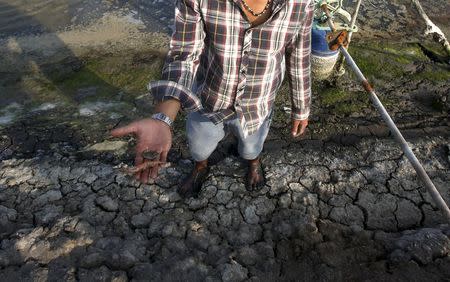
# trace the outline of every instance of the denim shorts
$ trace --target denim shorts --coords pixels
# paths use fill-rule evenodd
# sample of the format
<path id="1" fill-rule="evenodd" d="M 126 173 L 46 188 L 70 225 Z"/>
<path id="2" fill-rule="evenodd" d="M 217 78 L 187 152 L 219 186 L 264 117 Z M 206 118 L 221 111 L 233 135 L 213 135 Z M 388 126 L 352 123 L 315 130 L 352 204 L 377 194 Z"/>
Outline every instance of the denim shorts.
<path id="1" fill-rule="evenodd" d="M 215 124 L 209 119 L 198 112 L 188 114 L 186 126 L 187 138 L 192 158 L 196 161 L 202 161 L 208 158 L 216 148 L 219 142 L 230 132 L 236 136 L 238 140 L 238 152 L 243 159 L 250 160 L 256 159 L 260 154 L 263 148 L 264 142 L 268 134 L 272 117 L 272 113 L 270 113 L 261 126 L 256 132 L 244 138 L 242 127 L 237 117 L 232 118 L 218 124 Z"/>

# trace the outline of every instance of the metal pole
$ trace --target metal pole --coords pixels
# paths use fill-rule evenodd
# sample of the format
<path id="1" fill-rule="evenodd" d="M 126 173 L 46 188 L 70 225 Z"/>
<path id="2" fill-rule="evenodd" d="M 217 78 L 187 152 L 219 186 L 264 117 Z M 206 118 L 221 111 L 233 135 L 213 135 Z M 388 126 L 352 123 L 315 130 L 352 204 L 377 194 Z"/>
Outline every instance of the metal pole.
<path id="1" fill-rule="evenodd" d="M 363 0 L 358 0 L 358 1 L 355 8 L 354 14 L 353 14 L 350 27 L 351 29 L 348 35 L 348 42 L 350 43 L 352 36 L 353 30 L 356 23 L 356 22 L 359 12 L 362 1 Z"/>
<path id="2" fill-rule="evenodd" d="M 338 48 L 344 56 L 348 64 L 355 73 L 365 89 L 370 95 L 370 97 L 375 106 L 379 111 L 382 117 L 387 124 L 395 138 L 400 144 L 403 151 L 415 170 L 419 177 L 423 182 L 437 205 L 442 211 L 447 219 L 448 223 L 450 223 L 450 209 L 429 177 L 422 165 L 413 152 L 397 127 L 377 96 L 374 90 L 344 46 L 343 43 L 347 39 L 345 34 L 342 33 L 330 43 Z M 335 32 L 336 29 L 328 9 L 326 5 L 320 6 L 328 17 L 327 21 L 331 29 Z"/>
<path id="3" fill-rule="evenodd" d="M 321 7 L 327 17 L 327 22 L 332 31 L 335 32 L 336 30 L 336 28 L 332 19 L 331 13 L 330 12 L 326 3 L 325 3 L 321 5 Z"/>
<path id="4" fill-rule="evenodd" d="M 350 25 L 350 29 L 351 28 L 348 34 L 348 44 L 350 44 L 352 38 L 353 30 L 355 26 L 356 22 L 359 12 L 362 2 L 362 0 L 358 0 L 356 5 L 354 13 L 353 13 Z M 340 76 L 344 74 L 344 63 L 345 59 L 342 55 L 339 59 L 339 60 L 336 67 L 336 72 L 338 76 Z"/>
<path id="5" fill-rule="evenodd" d="M 378 98 L 374 90 L 370 85 L 367 80 L 346 49 L 346 48 L 340 45 L 339 49 L 344 56 L 348 64 L 355 73 L 368 93 L 374 105 L 379 111 L 382 117 L 387 124 L 395 138 L 401 145 L 402 150 L 414 168 L 419 177 L 423 182 L 437 205 L 441 209 L 450 224 L 450 210 L 446 203 L 424 169 L 420 162 L 416 157 L 394 122 Z"/>

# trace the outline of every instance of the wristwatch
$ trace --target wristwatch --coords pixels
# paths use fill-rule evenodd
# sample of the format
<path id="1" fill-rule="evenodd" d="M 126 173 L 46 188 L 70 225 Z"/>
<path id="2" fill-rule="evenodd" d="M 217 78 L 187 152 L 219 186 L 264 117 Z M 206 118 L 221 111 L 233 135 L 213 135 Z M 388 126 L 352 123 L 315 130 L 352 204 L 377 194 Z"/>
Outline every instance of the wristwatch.
<path id="1" fill-rule="evenodd" d="M 152 119 L 159 120 L 165 123 L 170 127 L 172 127 L 173 122 L 168 116 L 163 113 L 156 113 L 151 116 Z"/>

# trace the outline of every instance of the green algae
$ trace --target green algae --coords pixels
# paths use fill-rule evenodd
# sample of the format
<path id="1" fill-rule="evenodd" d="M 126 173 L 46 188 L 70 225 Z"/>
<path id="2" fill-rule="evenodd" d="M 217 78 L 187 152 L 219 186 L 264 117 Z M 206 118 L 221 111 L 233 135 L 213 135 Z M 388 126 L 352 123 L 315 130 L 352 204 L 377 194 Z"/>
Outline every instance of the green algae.
<path id="1" fill-rule="evenodd" d="M 89 60 L 78 70 L 74 72 L 69 76 L 55 79 L 56 86 L 67 95 L 74 97 L 80 89 L 91 87 L 96 87 L 95 96 L 86 100 L 111 97 L 111 95 L 116 95 L 121 91 L 124 95 L 124 99 L 133 99 L 146 91 L 146 87 L 149 81 L 160 79 L 160 71 L 162 67 L 162 58 L 155 56 L 150 60 L 146 60 L 140 63 L 139 58 L 127 57 L 106 57 Z"/>
<path id="2" fill-rule="evenodd" d="M 446 82 L 444 81 L 450 82 L 450 68 L 447 67 L 446 69 L 442 67 L 432 66 L 434 67 L 430 67 L 423 71 L 415 74 L 411 76 L 412 79 L 417 80 L 427 80 L 435 83 L 438 82 Z"/>
<path id="3" fill-rule="evenodd" d="M 29 113 L 39 109 L 47 103 L 52 107 L 64 108 L 69 115 L 78 114 L 81 109 L 90 103 L 115 103 L 122 102 L 123 108 L 111 108 L 108 112 L 115 115 L 129 116 L 133 115 L 130 111 L 135 105 L 135 98 L 147 92 L 146 88 L 149 81 L 159 79 L 164 57 L 157 53 L 134 53 L 121 57 L 117 55 L 86 58 L 82 59 L 72 58 L 58 64 L 38 66 L 33 72 L 26 71 L 20 72 L 20 78 L 13 81 L 2 87 L 2 96 L 6 101 L 19 101 L 24 107 L 23 113 Z M 18 100 L 18 92 L 23 98 Z"/>
<path id="4" fill-rule="evenodd" d="M 411 80 L 427 80 L 433 82 L 445 81 L 450 79 L 450 74 L 449 67 L 443 64 L 432 62 L 430 58 L 425 55 L 420 45 L 416 43 L 403 43 L 372 42 L 368 43 L 360 43 L 352 44 L 349 50 L 355 61 L 367 78 L 375 81 L 380 80 L 383 82 L 395 80 L 402 77 L 406 77 Z"/>
<path id="5" fill-rule="evenodd" d="M 335 105 L 333 104 L 344 102 L 349 99 L 350 94 L 348 92 L 338 88 L 328 88 L 320 92 L 320 97 L 321 95 L 323 105 L 326 106 Z"/>
<path id="6" fill-rule="evenodd" d="M 328 88 L 316 89 L 318 96 L 319 94 L 321 104 L 323 108 L 328 108 L 337 114 L 346 115 L 356 112 L 360 111 L 369 105 L 368 96 L 365 92 L 354 91 L 350 91 L 346 90 L 336 87 L 326 87 Z"/>
<path id="7" fill-rule="evenodd" d="M 131 109 L 136 103 L 135 98 L 146 92 L 146 86 L 150 80 L 159 80 L 164 58 L 161 54 L 132 54 L 108 56 L 104 54 L 100 57 L 84 58 L 81 64 L 76 66 L 67 66 L 68 71 L 57 71 L 39 75 L 27 75 L 21 82 L 21 87 L 32 93 L 31 107 L 35 107 L 47 102 L 57 102 L 70 111 L 78 111 L 78 105 L 85 102 L 120 100 L 130 105 L 120 112 L 128 117 L 134 116 L 138 117 L 152 109 L 141 110 L 132 114 Z M 432 63 L 417 44 L 365 43 L 351 44 L 350 52 L 363 72 L 376 87 L 380 83 L 397 80 L 402 77 L 407 77 L 412 80 L 445 81 L 450 79 L 450 73 L 446 67 L 440 64 Z M 367 94 L 361 90 L 351 90 L 328 85 L 313 83 L 313 102 L 318 111 L 313 115 L 332 114 L 347 116 L 372 107 Z M 290 106 L 289 85 L 285 82 L 278 94 L 275 102 L 274 123 L 284 124 L 290 120 L 290 115 L 283 109 Z M 396 104 L 395 97 L 379 96 L 385 107 Z M 180 115 L 175 126 L 177 131 L 184 132 L 184 115 Z M 412 72 L 406 67 L 418 63 L 424 65 L 422 69 Z M 80 96 L 80 91 L 92 88 L 93 95 Z M 437 110 L 443 109 L 442 102 L 437 101 L 432 106 Z M 355 79 L 350 76 L 346 76 L 341 79 Z"/>
<path id="8" fill-rule="evenodd" d="M 403 54 L 392 47 L 384 46 L 374 46 L 373 44 L 367 45 L 354 44 L 350 47 L 349 51 L 357 64 L 365 76 L 369 78 L 386 79 L 391 79 L 405 75 L 406 75 L 404 66 L 418 59 L 423 59 L 416 55 L 416 50 L 409 50 L 410 52 Z"/>

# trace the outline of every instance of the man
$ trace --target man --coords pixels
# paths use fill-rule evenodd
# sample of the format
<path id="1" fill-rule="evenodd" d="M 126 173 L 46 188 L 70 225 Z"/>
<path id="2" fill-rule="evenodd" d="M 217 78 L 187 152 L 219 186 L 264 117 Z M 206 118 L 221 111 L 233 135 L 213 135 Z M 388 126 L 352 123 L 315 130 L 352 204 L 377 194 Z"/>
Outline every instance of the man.
<path id="1" fill-rule="evenodd" d="M 195 165 L 193 171 L 180 185 L 178 191 L 182 196 L 196 195 L 209 171 L 207 159 L 217 146 L 219 142 L 229 130 L 238 138 L 238 150 L 242 158 L 248 161 L 248 172 L 246 178 L 246 186 L 248 190 L 258 189 L 265 184 L 259 157 L 270 126 L 270 122 L 274 99 L 283 79 L 286 70 L 291 90 L 292 116 L 292 135 L 295 137 L 303 134 L 308 124 L 311 91 L 310 86 L 310 38 L 313 13 L 313 0 L 178 0 L 176 6 L 175 30 L 172 37 L 166 63 L 163 69 L 162 80 L 149 83 L 149 89 L 159 103 L 152 118 L 138 121 L 113 131 L 113 136 L 123 136 L 129 134 L 136 134 L 138 139 L 135 162 L 138 179 L 143 182 L 157 177 L 159 164 L 166 162 L 168 152 L 171 146 L 172 138 L 170 126 L 181 107 L 189 113 L 186 127 L 188 143 Z M 151 163 L 142 154 L 147 151 L 156 151 L 161 154 Z M 155 167 L 147 168 L 155 163 Z"/>

